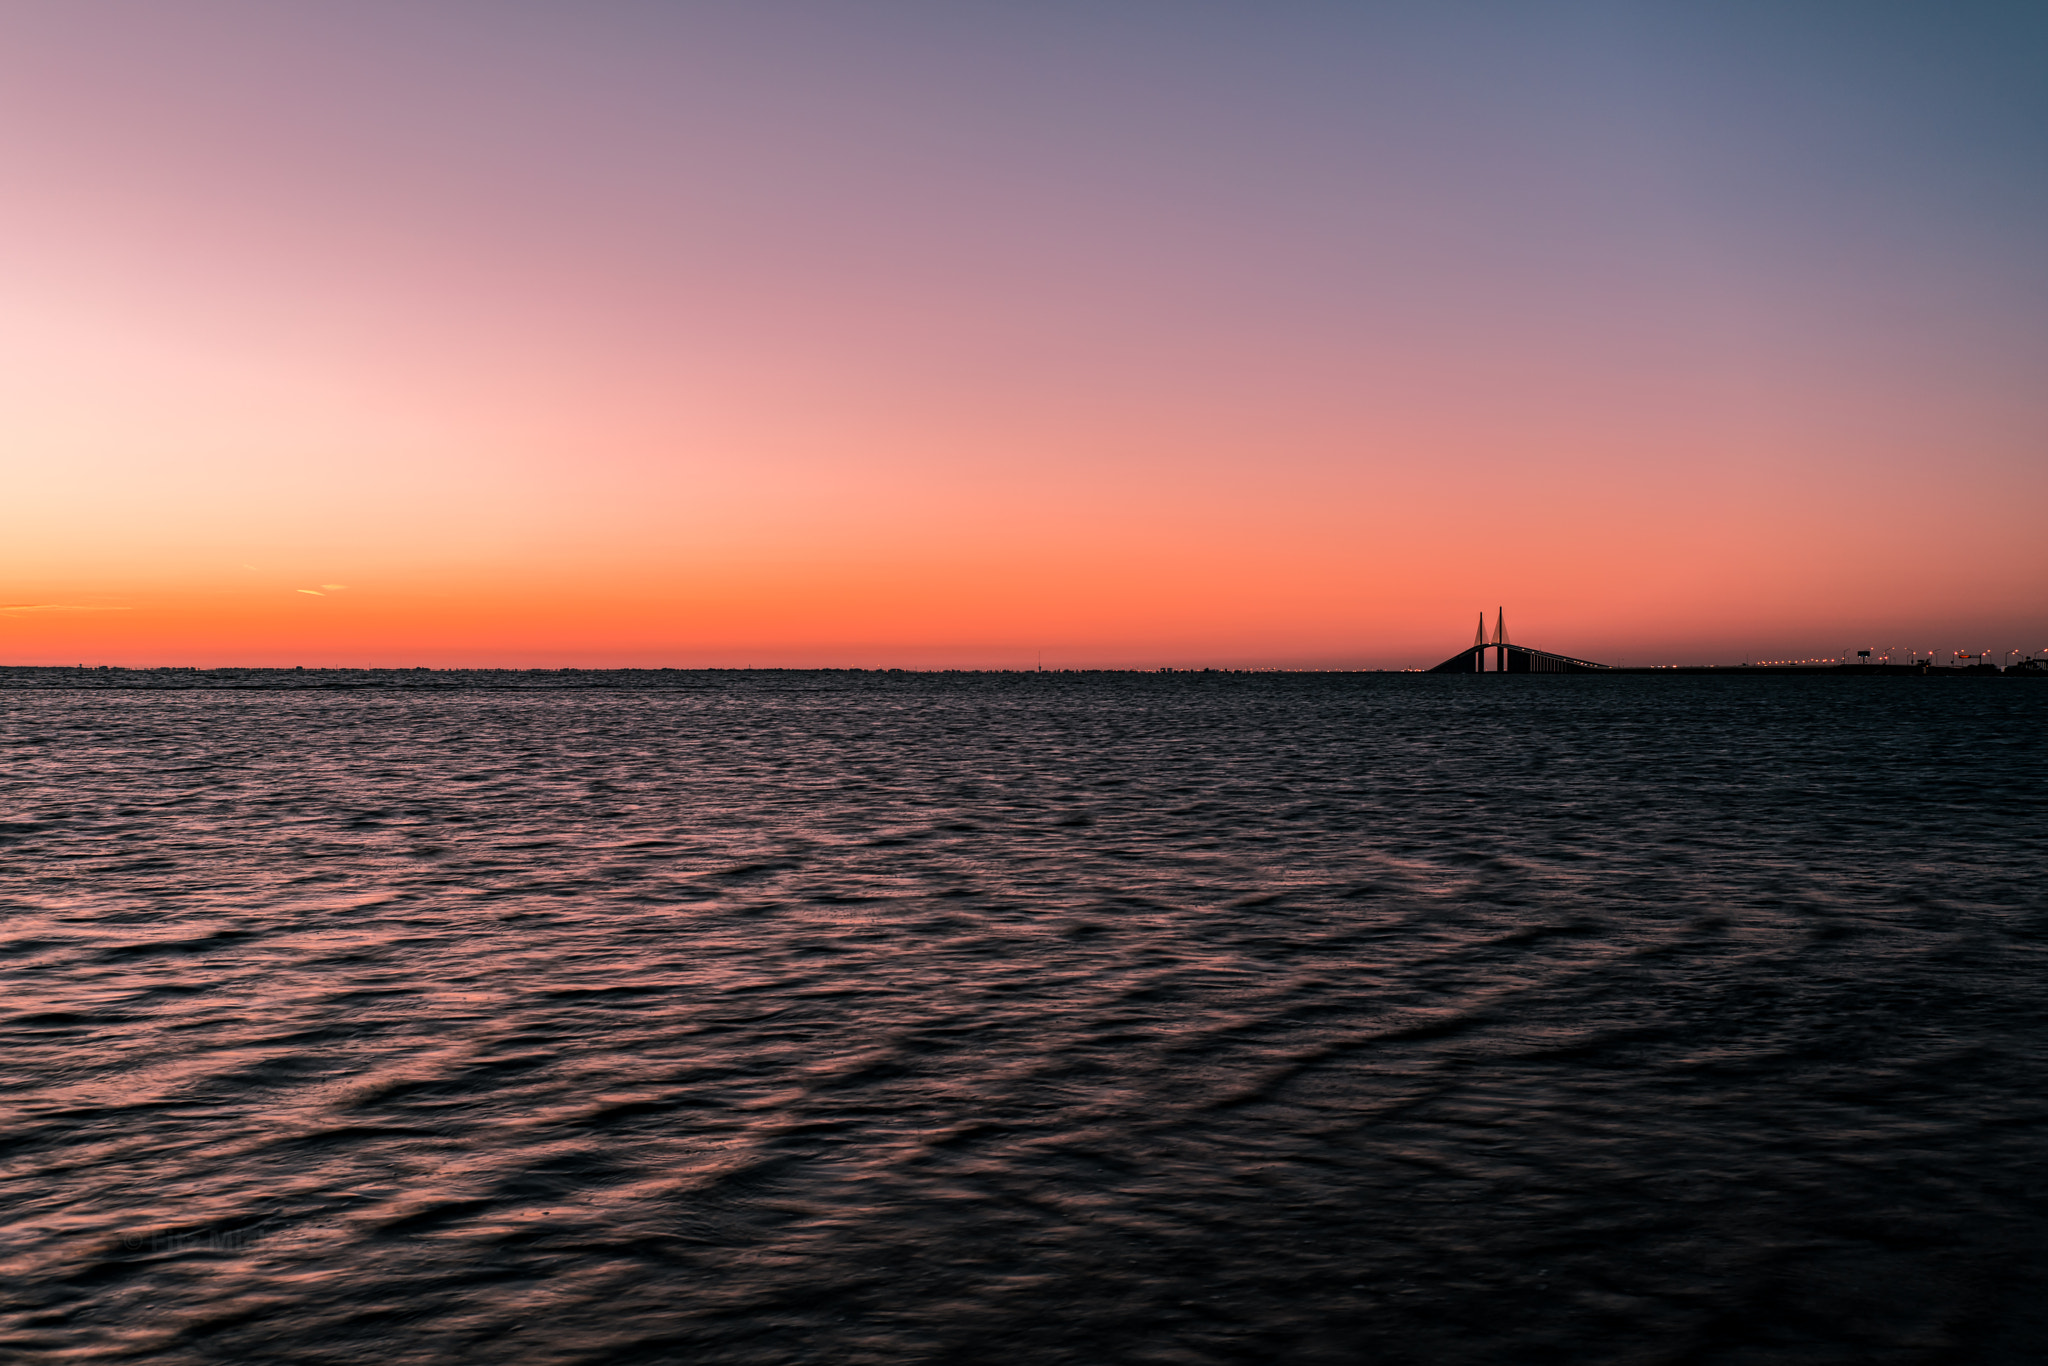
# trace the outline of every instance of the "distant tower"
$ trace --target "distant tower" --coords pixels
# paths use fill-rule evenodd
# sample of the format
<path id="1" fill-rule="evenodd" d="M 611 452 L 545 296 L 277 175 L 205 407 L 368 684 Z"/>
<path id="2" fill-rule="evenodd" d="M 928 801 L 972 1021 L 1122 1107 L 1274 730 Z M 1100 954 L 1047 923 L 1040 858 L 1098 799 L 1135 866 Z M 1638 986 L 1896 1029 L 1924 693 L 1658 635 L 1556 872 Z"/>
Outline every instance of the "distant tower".
<path id="1" fill-rule="evenodd" d="M 1475 638 L 1473 672 L 1483 672 L 1485 664 L 1485 652 L 1486 641 L 1483 609 L 1478 613 L 1478 622 Z"/>
<path id="2" fill-rule="evenodd" d="M 1506 646 L 1508 642 L 1504 626 L 1504 608 L 1497 608 L 1497 621 L 1495 635 L 1496 671 L 1506 672 L 1507 668 Z M 1483 613 L 1480 624 L 1483 632 Z"/>

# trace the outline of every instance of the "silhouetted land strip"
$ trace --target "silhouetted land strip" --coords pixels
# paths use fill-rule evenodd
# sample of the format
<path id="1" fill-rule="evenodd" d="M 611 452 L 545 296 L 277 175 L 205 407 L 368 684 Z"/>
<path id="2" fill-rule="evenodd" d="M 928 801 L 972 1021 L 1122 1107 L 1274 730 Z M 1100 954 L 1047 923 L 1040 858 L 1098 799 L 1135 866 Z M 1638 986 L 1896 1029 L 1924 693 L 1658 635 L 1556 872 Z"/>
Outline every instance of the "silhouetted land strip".
<path id="1" fill-rule="evenodd" d="M 1762 675 L 1837 676 L 1872 676 L 1958 678 L 1968 676 L 2028 676 L 2048 678 L 2048 667 L 2040 667 L 2041 661 L 2027 661 L 2037 667 L 2015 665 L 2002 669 L 1996 665 L 1985 664 L 1951 667 L 1897 664 L 1808 665 L 1756 665 L 1613 667 L 1602 672 L 1634 675 L 1669 674 L 1747 676 Z"/>
<path id="2" fill-rule="evenodd" d="M 1434 670 L 1308 670 L 1199 668 L 998 670 L 861 668 L 432 669 L 428 668 L 159 668 L 14 666 L 0 668 L 0 691 L 54 689 L 179 691 L 184 690 L 562 690 L 681 690 L 725 687 L 748 679 L 765 686 L 862 677 L 880 683 L 893 679 L 955 676 L 1031 680 L 1082 679 L 1248 679 L 1412 676 Z M 2035 667 L 1982 665 L 1949 668 L 1888 664 L 1812 666 L 1768 665 L 1602 667 L 1572 671 L 1573 676 L 1709 675 L 1734 678 L 1870 676 L 1944 678 L 1999 676 L 2048 678 L 2048 668 L 2032 660 Z"/>

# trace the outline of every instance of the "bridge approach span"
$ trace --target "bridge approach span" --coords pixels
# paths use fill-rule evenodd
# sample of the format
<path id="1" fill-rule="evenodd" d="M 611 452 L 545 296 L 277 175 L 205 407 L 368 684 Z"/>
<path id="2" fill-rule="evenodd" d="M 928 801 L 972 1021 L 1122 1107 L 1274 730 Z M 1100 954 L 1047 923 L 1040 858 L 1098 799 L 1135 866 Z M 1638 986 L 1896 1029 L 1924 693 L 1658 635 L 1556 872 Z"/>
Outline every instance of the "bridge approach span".
<path id="1" fill-rule="evenodd" d="M 1609 672 L 1612 666 L 1509 643 L 1488 643 L 1471 646 L 1429 670 L 1433 673 L 1470 673 L 1503 671 L 1510 673 L 1568 673 Z M 1493 670 L 1486 670 L 1484 657 L 1487 651 L 1498 651 Z"/>

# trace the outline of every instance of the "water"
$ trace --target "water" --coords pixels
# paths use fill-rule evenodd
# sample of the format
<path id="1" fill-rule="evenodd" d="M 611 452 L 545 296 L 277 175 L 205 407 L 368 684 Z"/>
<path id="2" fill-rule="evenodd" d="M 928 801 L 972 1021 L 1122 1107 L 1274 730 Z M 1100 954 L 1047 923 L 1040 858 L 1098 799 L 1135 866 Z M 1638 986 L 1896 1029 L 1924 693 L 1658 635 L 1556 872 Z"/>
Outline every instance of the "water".
<path id="1" fill-rule="evenodd" d="M 0 982 L 4 988 L 0 1357 L 40 1363 L 1518 1363 L 2035 1362 L 2048 1338 L 2048 822 L 2042 782 L 2048 686 L 2022 679 L 756 674 L 61 675 L 13 673 L 0 697 Z"/>

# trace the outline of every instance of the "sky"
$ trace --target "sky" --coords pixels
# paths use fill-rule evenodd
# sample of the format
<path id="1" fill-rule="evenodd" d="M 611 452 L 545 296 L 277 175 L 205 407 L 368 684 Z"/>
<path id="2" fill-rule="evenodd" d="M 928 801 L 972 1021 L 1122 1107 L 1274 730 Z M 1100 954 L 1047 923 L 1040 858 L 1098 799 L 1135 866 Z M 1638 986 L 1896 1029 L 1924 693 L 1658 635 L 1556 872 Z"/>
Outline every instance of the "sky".
<path id="1" fill-rule="evenodd" d="M 2048 650 L 2048 8 L 2036 3 L 1215 3 L 1210 0 L 467 3 L 0 2 L 0 664 L 1398 668 L 1432 664 L 1469 643 L 1476 613 L 1504 607 L 1513 640 L 1631 665 L 1823 656 L 1854 648 Z"/>

